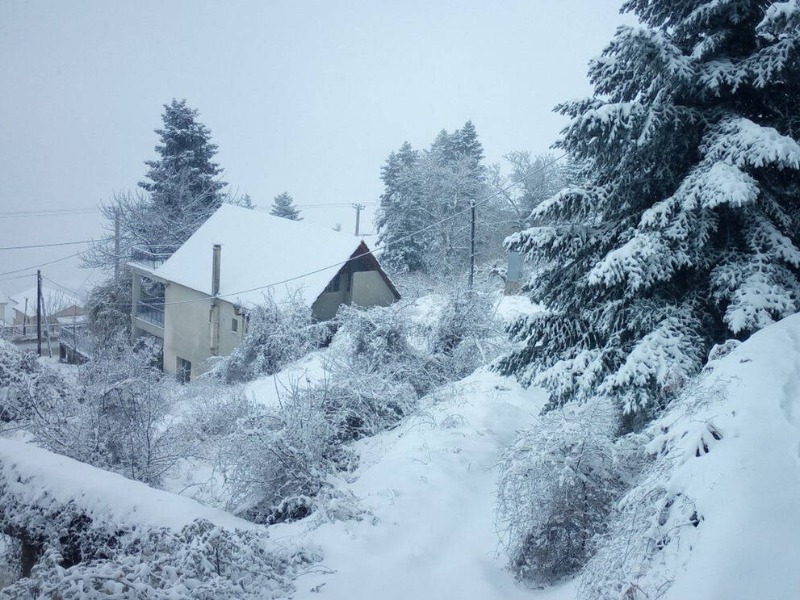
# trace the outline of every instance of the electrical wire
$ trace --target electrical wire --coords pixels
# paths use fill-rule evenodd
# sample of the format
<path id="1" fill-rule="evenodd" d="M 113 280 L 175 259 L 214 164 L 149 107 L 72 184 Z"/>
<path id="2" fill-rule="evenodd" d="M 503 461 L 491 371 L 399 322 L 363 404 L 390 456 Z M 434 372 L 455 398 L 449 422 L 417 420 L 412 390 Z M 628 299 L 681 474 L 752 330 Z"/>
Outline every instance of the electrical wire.
<path id="1" fill-rule="evenodd" d="M 423 228 L 391 241 L 375 248 L 351 257 L 346 260 L 338 262 L 282 280 L 261 285 L 247 289 L 218 295 L 217 298 L 227 298 L 255 291 L 263 290 L 292 282 L 330 269 L 339 268 L 347 263 L 375 253 L 395 245 L 400 244 L 471 211 L 472 203 L 468 207 L 432 223 Z M 567 156 L 566 152 L 507 186 L 499 189 L 484 197 L 474 201 L 476 207 L 489 201 L 521 184 L 531 177 L 538 174 Z M 23 269 L 0 273 L 0 277 L 7 275 L 37 268 L 72 258 L 81 254 L 80 252 L 72 255 Z M 196 298 L 166 303 L 162 306 L 180 305 L 208 301 L 208 298 Z"/>
<path id="2" fill-rule="evenodd" d="M 66 242 L 43 244 L 38 244 L 4 247 L 0 247 L 0 250 L 15 250 L 28 249 L 41 248 L 56 247 L 74 245 L 86 244 L 98 241 L 106 241 L 111 238 L 105 238 L 105 240 L 89 240 Z"/>
<path id="3" fill-rule="evenodd" d="M 456 212 L 425 227 L 400 238 L 388 242 L 372 250 L 353 256 L 346 260 L 335 263 L 295 276 L 279 281 L 266 284 L 243 290 L 218 295 L 217 298 L 226 298 L 283 285 L 328 270 L 343 266 L 344 264 L 404 242 L 471 211 L 472 205 L 466 208 Z M 498 190 L 474 202 L 475 206 L 485 203 L 510 190 L 543 171 L 567 156 L 565 152 L 539 168 L 505 187 Z M 164 303 L 164 306 L 187 304 L 207 301 L 209 298 L 198 298 Z"/>
<path id="4" fill-rule="evenodd" d="M 96 207 L 90 208 L 75 208 L 53 209 L 47 209 L 39 211 L 25 210 L 27 211 L 12 211 L 0 212 L 0 219 L 11 218 L 36 217 L 45 216 L 62 216 L 71 215 L 90 214 L 95 212 L 99 212 L 100 209 Z"/>
<path id="5" fill-rule="evenodd" d="M 69 255 L 54 260 L 24 268 L 10 271 L 2 273 L 0 273 L 0 277 L 34 269 L 53 264 L 79 256 L 83 253 L 80 252 Z"/>

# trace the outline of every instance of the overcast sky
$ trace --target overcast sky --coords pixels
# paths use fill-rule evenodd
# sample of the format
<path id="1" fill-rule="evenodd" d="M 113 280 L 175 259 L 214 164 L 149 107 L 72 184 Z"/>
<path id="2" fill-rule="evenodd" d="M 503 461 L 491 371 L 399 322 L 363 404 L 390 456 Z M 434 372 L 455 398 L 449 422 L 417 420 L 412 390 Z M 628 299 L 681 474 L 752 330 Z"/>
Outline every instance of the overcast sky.
<path id="1" fill-rule="evenodd" d="M 187 98 L 219 147 L 218 159 L 233 190 L 250 194 L 258 206 L 269 206 L 277 193 L 289 191 L 307 221 L 352 231 L 356 215 L 350 205 L 357 201 L 368 205 L 367 228 L 381 190 L 380 169 L 388 154 L 407 139 L 417 148 L 428 146 L 440 129 L 456 130 L 470 118 L 475 124 L 489 162 L 499 162 L 510 150 L 546 151 L 566 122 L 551 110 L 560 101 L 590 94 L 585 67 L 600 52 L 622 20 L 618 0 L 304 1 L 46 1 L 0 0 L 0 247 L 77 241 L 103 235 L 96 207 L 119 190 L 133 189 L 145 174 L 144 160 L 153 158 L 163 104 L 174 98 Z M 85 246 L 62 246 L 44 249 L 0 250 L 0 289 L 10 294 L 35 284 L 31 272 L 7 273 L 77 253 Z M 42 267 L 46 277 L 71 289 L 83 288 L 99 274 L 78 269 L 76 257 Z M 42 212 L 87 209 L 79 214 L 41 214 Z"/>

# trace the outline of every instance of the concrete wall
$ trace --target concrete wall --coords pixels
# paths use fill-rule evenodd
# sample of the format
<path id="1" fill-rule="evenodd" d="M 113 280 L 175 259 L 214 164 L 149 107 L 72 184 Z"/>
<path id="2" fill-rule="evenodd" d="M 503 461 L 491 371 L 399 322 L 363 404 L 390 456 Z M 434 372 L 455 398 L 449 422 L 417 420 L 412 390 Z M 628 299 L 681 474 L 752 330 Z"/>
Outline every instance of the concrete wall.
<path id="1" fill-rule="evenodd" d="M 234 306 L 230 303 L 219 299 L 214 315 L 211 315 L 212 302 L 210 296 L 172 282 L 167 285 L 165 291 L 165 318 L 163 367 L 165 372 L 176 373 L 178 356 L 192 363 L 192 378 L 203 373 L 210 367 L 208 359 L 214 355 L 212 351 L 212 323 L 210 319 L 218 320 L 219 326 L 217 355 L 225 356 L 231 353 L 244 336 L 244 327 L 243 318 L 235 314 Z M 237 319 L 238 332 L 232 332 L 232 320 Z"/>
<path id="2" fill-rule="evenodd" d="M 352 289 L 352 303 L 356 305 L 364 307 L 379 306 L 387 306 L 392 303 L 395 299 L 394 295 L 378 271 L 361 271 L 352 273 L 353 280 Z"/>

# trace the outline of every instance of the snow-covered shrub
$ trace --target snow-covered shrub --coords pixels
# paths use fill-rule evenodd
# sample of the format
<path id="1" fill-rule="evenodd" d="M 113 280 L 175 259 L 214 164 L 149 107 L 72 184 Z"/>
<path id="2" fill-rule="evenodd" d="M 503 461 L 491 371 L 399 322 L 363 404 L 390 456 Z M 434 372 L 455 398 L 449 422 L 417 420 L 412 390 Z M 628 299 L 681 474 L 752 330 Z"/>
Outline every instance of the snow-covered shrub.
<path id="1" fill-rule="evenodd" d="M 48 515 L 49 528 L 37 541 L 41 546 L 41 555 L 29 575 L 4 588 L 0 594 L 4 599 L 55 598 L 66 600 L 134 599 L 143 598 L 179 600 L 198 600 L 284 598 L 292 589 L 292 579 L 297 568 L 312 561 L 314 557 L 302 553 L 286 556 L 267 550 L 263 535 L 254 532 L 223 529 L 207 521 L 196 521 L 177 532 L 162 528 L 134 530 L 119 529 L 108 523 L 99 525 L 81 518 L 68 506 L 60 514 Z M 87 525 L 76 528 L 76 521 Z"/>
<path id="2" fill-rule="evenodd" d="M 305 517 L 315 510 L 317 496 L 326 488 L 329 475 L 355 468 L 358 457 L 346 446 L 349 442 L 381 432 L 392 427 L 413 410 L 417 397 L 409 385 L 386 381 L 378 377 L 357 375 L 349 381 L 327 381 L 318 386 L 307 388 L 291 387 L 276 406 L 254 407 L 249 415 L 239 421 L 235 431 L 222 442 L 222 465 L 231 494 L 231 509 L 250 520 L 269 523 L 294 520 Z"/>
<path id="3" fill-rule="evenodd" d="M 326 414 L 324 396 L 316 393 L 306 393 L 294 387 L 275 407 L 263 407 L 239 422 L 236 431 L 224 440 L 221 455 L 227 483 L 230 488 L 230 509 L 253 521 L 268 523 L 293 520 L 307 516 L 311 511 L 312 498 L 320 491 L 328 474 L 340 468 L 345 468 L 352 459 L 337 441 L 336 427 Z"/>
<path id="4" fill-rule="evenodd" d="M 324 342 L 329 335 L 328 325 L 324 323 L 314 323 L 310 309 L 298 297 L 279 304 L 271 295 L 266 295 L 263 304 L 250 310 L 245 338 L 228 357 L 221 359 L 212 370 L 212 374 L 228 383 L 249 381 L 259 376 L 273 374 L 290 362 L 299 358 Z"/>
<path id="5" fill-rule="evenodd" d="M 679 570 L 685 568 L 686 553 L 694 546 L 705 517 L 686 487 L 686 481 L 701 479 L 679 474 L 681 469 L 709 453 L 723 438 L 722 432 L 713 422 L 720 413 L 718 409 L 726 400 L 726 390 L 729 382 L 717 375 L 712 367 L 692 382 L 662 416 L 638 436 L 639 453 L 647 460 L 640 478 L 620 500 L 608 519 L 608 531 L 594 556 L 583 571 L 578 590 L 579 600 L 615 600 L 622 598 L 637 600 L 663 597 Z M 732 352 L 739 342 L 716 349 L 718 353 Z M 718 365 L 721 358 L 712 353 L 712 365 Z"/>
<path id="6" fill-rule="evenodd" d="M 496 357 L 497 353 L 495 339 L 502 336 L 502 330 L 494 319 L 494 307 L 490 295 L 485 292 L 474 289 L 455 288 L 445 295 L 445 302 L 432 326 L 430 333 L 430 348 L 439 359 L 449 379 L 459 379 L 471 373 L 480 366 L 486 364 Z"/>
<path id="7" fill-rule="evenodd" d="M 613 502 L 625 487 L 624 472 L 620 467 L 613 439 L 615 424 L 608 411 L 597 404 L 545 413 L 536 427 L 523 432 L 503 456 L 498 487 L 498 522 L 509 557 L 510 567 L 519 579 L 530 585 L 538 587 L 550 585 L 579 571 L 591 557 L 595 550 L 597 536 L 605 531 L 605 523 Z"/>
<path id="8" fill-rule="evenodd" d="M 5 445 L 0 463 L 0 530 L 15 541 L 6 544 L 7 537 L 0 538 L 14 580 L 0 594 L 3 599 L 42 598 L 83 599 L 116 598 L 193 599 L 286 597 L 290 591 L 295 568 L 315 559 L 300 549 L 273 550 L 268 547 L 266 530 L 254 528 L 236 529 L 229 517 L 175 496 L 182 509 L 162 517 L 161 510 L 170 510 L 171 495 L 32 447 L 27 455 L 24 445 Z M 124 487 L 127 497 L 117 491 L 117 485 Z M 87 491 L 86 480 L 95 485 Z"/>
<path id="9" fill-rule="evenodd" d="M 189 386 L 181 386 L 179 400 L 189 403 L 189 408 L 183 414 L 183 426 L 201 441 L 227 436 L 233 434 L 241 421 L 245 420 L 258 409 L 251 398 L 240 387 L 227 385 L 210 378 L 202 378 L 195 381 Z"/>
<path id="10" fill-rule="evenodd" d="M 435 359 L 411 344 L 412 326 L 407 315 L 408 305 L 398 303 L 387 307 L 377 307 L 366 310 L 345 306 L 341 308 L 337 316 L 338 329 L 330 348 L 328 369 L 334 381 L 345 383 L 355 378 L 361 382 L 368 382 L 370 375 L 386 383 L 410 384 L 419 396 L 443 381 L 441 370 Z"/>
<path id="11" fill-rule="evenodd" d="M 21 351 L 10 343 L 0 339 L 0 423 L 11 421 L 25 421 L 49 414 L 57 409 L 69 392 L 69 384 L 57 371 L 40 363 L 34 353 Z"/>
<path id="12" fill-rule="evenodd" d="M 186 453 L 193 440 L 170 420 L 170 411 L 174 398 L 171 388 L 177 386 L 153 365 L 153 348 L 145 344 L 133 348 L 118 338 L 115 344 L 99 348 L 92 360 L 78 368 L 76 381 L 45 408 L 35 411 L 28 422 L 37 443 L 53 451 L 93 465 L 115 471 L 133 479 L 156 485 L 173 464 Z"/>

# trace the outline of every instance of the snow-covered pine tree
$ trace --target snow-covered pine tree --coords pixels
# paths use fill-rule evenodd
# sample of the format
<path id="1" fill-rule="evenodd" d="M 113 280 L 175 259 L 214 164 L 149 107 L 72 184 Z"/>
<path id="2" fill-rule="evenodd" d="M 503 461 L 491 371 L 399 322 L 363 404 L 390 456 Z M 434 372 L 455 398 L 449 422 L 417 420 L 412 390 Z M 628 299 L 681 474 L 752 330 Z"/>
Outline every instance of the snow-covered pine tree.
<path id="1" fill-rule="evenodd" d="M 228 184 L 221 180 L 222 168 L 212 160 L 217 152 L 217 146 L 211 142 L 211 131 L 197 120 L 198 111 L 187 106 L 186 100 L 174 100 L 165 106 L 162 116 L 164 128 L 155 130 L 162 142 L 155 147 L 159 159 L 144 162 L 149 168 L 146 176 L 149 181 L 140 182 L 138 186 L 149 192 L 152 212 L 160 214 L 169 226 L 158 243 L 178 248 L 224 201 L 223 189 Z"/>
<path id="2" fill-rule="evenodd" d="M 591 63 L 589 73 L 595 89 L 594 98 L 562 104 L 559 111 L 572 118 L 558 145 L 589 167 L 586 185 L 566 189 L 537 208 L 538 225 L 508 238 L 508 247 L 523 250 L 540 270 L 527 286 L 532 298 L 548 308 L 540 317 L 516 322 L 510 333 L 522 346 L 499 363 L 502 372 L 515 373 L 525 383 L 545 386 L 550 391 L 552 406 L 601 394 L 616 402 L 625 415 L 645 418 L 662 407 L 689 376 L 698 371 L 712 343 L 734 336 L 741 338 L 797 310 L 800 257 L 800 1 L 628 0 L 622 7 L 638 16 L 642 26 L 620 28 L 602 55 Z"/>
<path id="3" fill-rule="evenodd" d="M 292 196 L 286 192 L 282 192 L 273 199 L 273 203 L 270 210 L 271 215 L 292 220 L 298 221 L 302 220 L 299 209 L 294 204 Z"/>
<path id="4" fill-rule="evenodd" d="M 380 198 L 380 204 L 376 221 L 379 235 L 378 242 L 381 252 L 381 262 L 393 272 L 417 272 L 424 271 L 426 267 L 425 253 L 429 236 L 420 231 L 428 224 L 426 211 L 423 206 L 422 185 L 418 170 L 419 154 L 408 142 L 404 142 L 399 150 L 391 153 L 381 171 L 381 177 L 384 183 L 384 191 Z"/>
<path id="5" fill-rule="evenodd" d="M 165 106 L 162 118 L 165 128 L 155 130 L 162 143 L 155 147 L 160 159 L 144 162 L 148 166 L 147 181 L 139 183 L 139 190 L 117 193 L 108 204 L 101 207 L 108 236 L 95 241 L 84 256 L 84 266 L 112 272 L 116 266 L 122 267 L 119 282 L 108 281 L 100 285 L 92 295 L 92 309 L 89 316 L 96 335 L 113 337 L 130 326 L 129 312 L 121 298 L 130 297 L 131 279 L 125 265 L 131 258 L 134 246 L 157 253 L 170 253 L 184 243 L 227 198 L 222 191 L 227 184 L 220 179 L 223 170 L 212 159 L 218 147 L 210 141 L 210 130 L 196 120 L 199 111 L 188 107 L 185 100 L 174 101 Z M 115 245 L 115 224 L 119 222 L 119 253 Z M 241 204 L 247 200 L 240 198 L 231 201 Z"/>
<path id="6" fill-rule="evenodd" d="M 470 250 L 470 202 L 481 198 L 486 192 L 486 170 L 482 163 L 483 151 L 474 125 L 468 120 L 462 128 L 451 133 L 443 130 L 439 133 L 430 148 L 421 155 L 418 168 L 423 187 L 422 192 L 430 224 L 434 224 L 427 256 L 430 269 L 442 274 L 465 275 L 468 270 Z"/>

